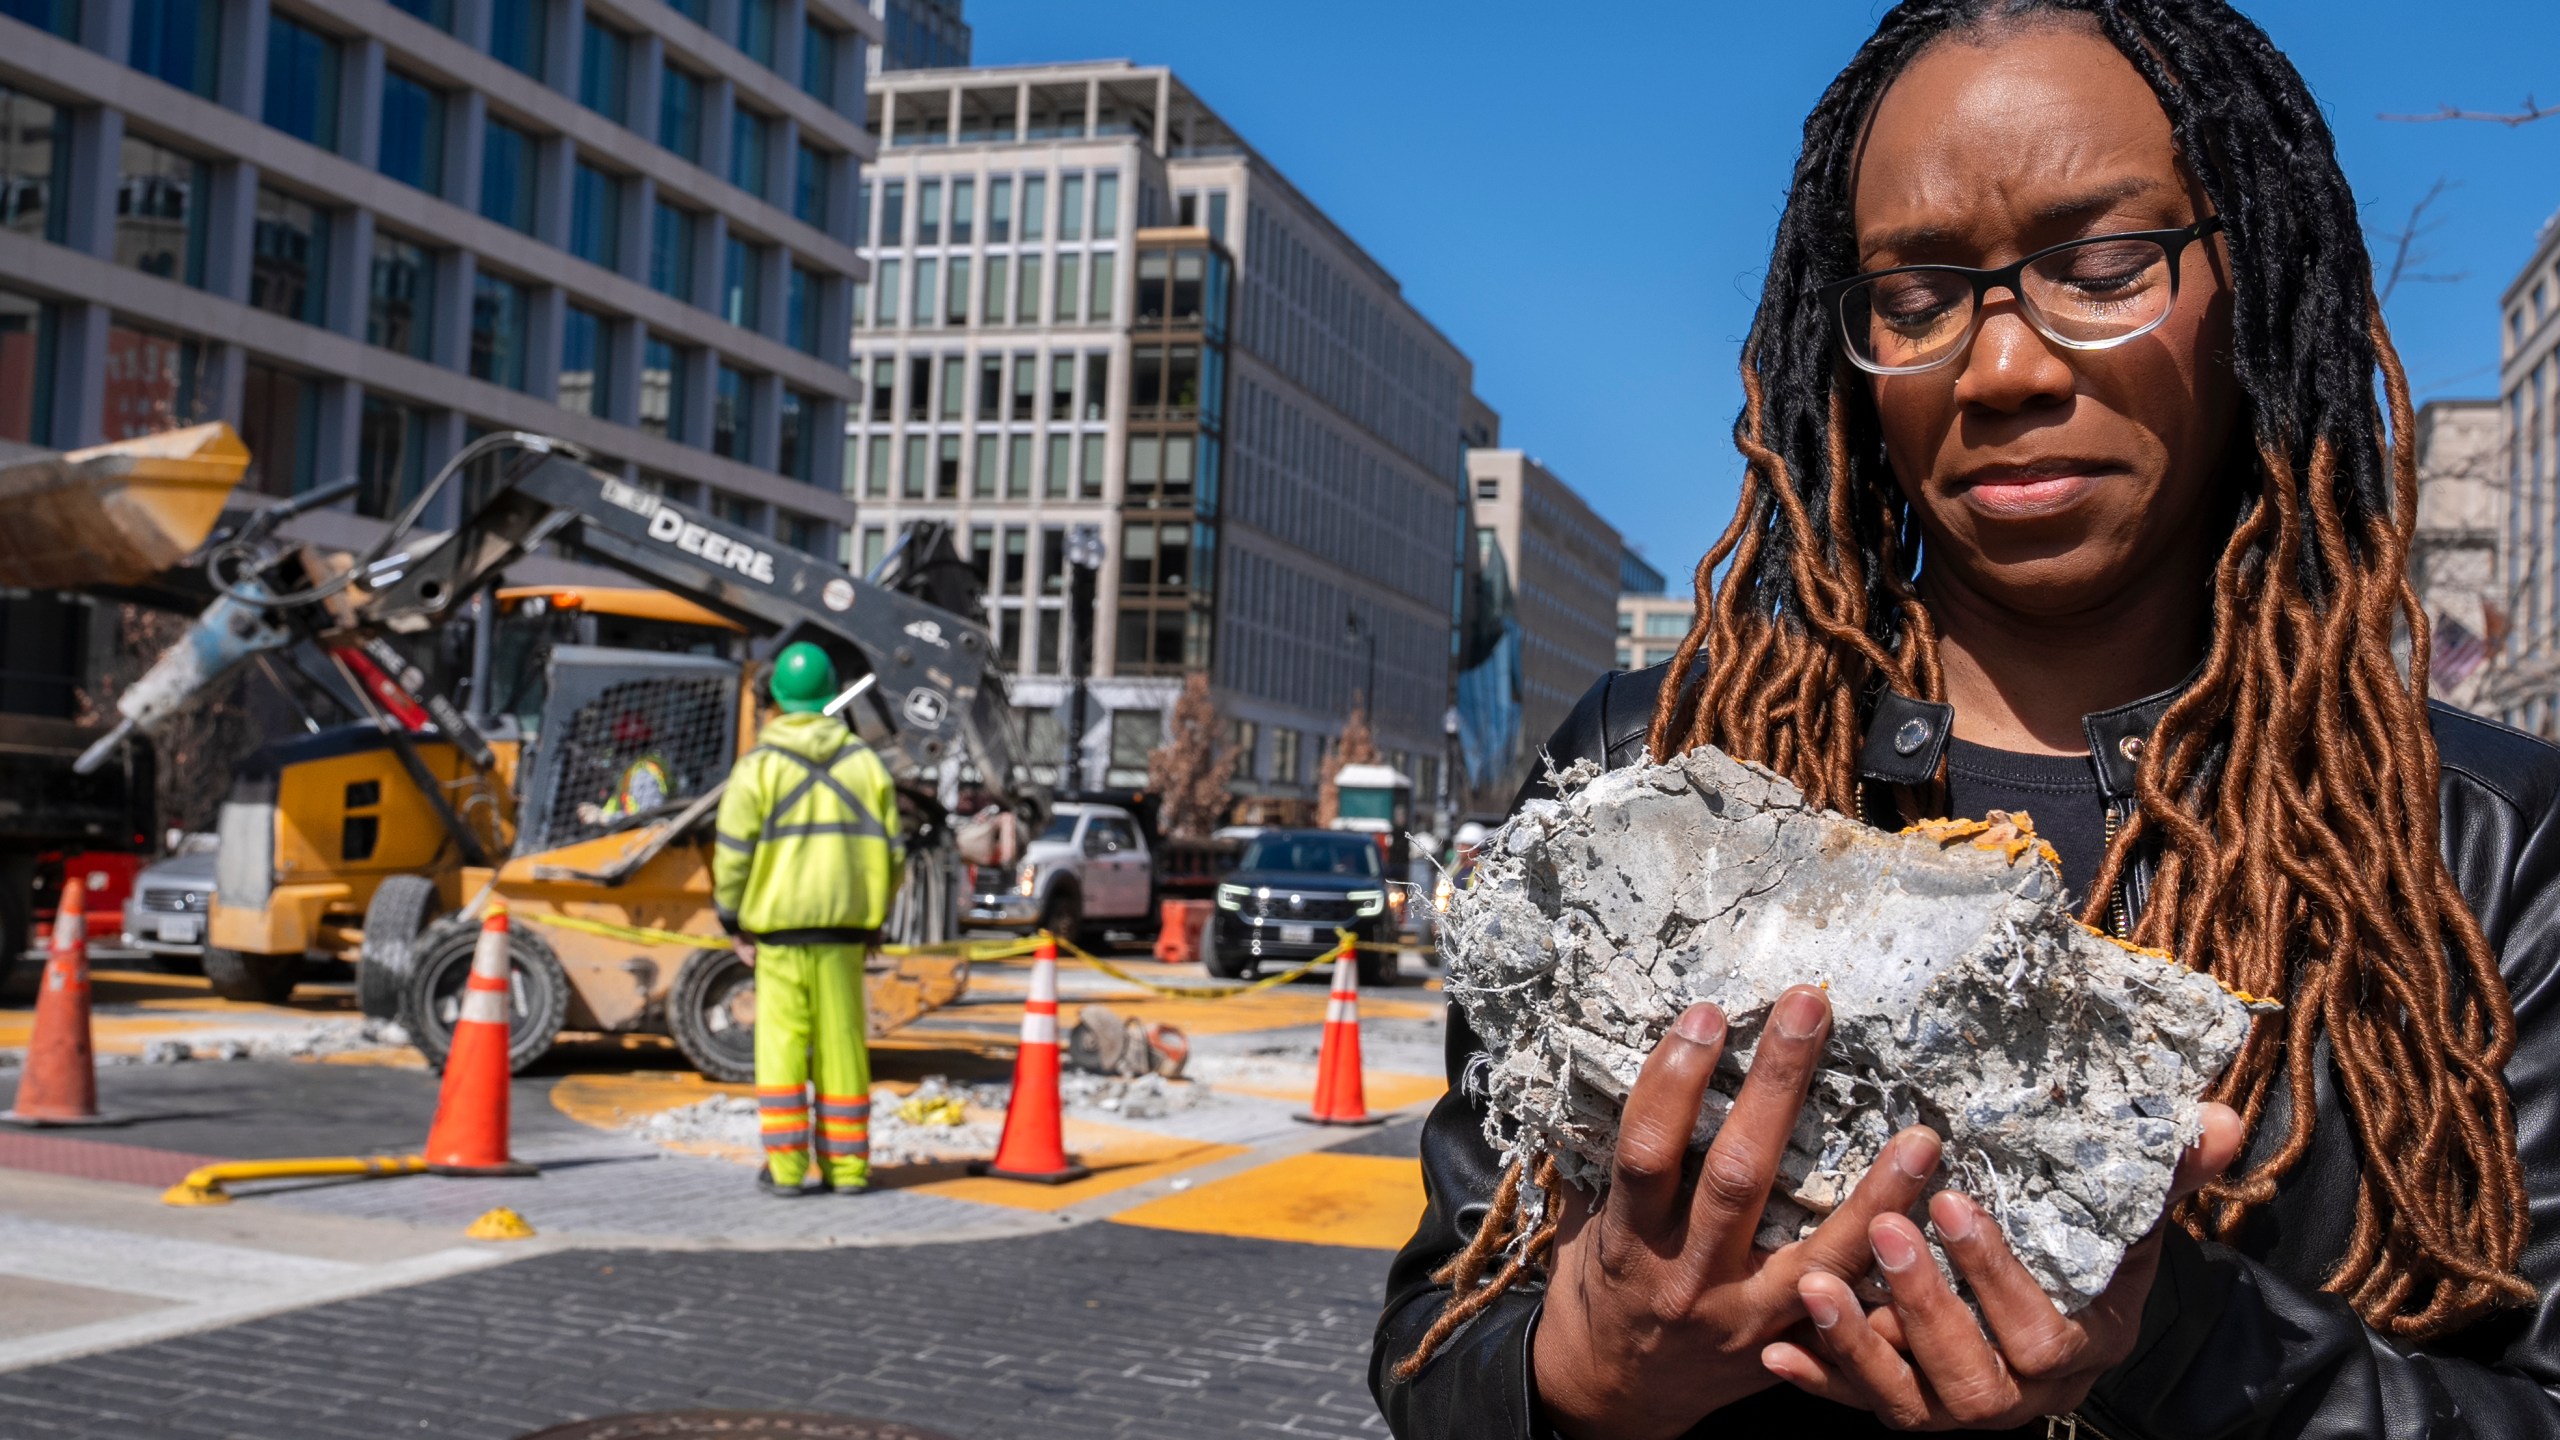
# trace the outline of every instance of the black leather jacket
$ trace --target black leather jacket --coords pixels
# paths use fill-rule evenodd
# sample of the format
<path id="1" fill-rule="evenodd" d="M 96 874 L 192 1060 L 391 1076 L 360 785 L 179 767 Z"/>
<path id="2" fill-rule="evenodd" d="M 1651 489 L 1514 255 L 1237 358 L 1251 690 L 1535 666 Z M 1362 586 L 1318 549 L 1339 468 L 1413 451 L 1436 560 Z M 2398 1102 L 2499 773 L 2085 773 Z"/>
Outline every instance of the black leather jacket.
<path id="1" fill-rule="evenodd" d="M 2199 1243 L 2172 1226 L 2132 1356 L 2097 1385 L 2079 1413 L 2109 1440 L 2218 1440 L 2222 1437 L 2560 1437 L 2560 1018 L 2560 774 L 2560 748 L 2445 706 L 2430 717 L 2441 754 L 2442 847 L 2458 885 L 2485 929 L 2512 992 L 2521 1040 L 2508 1068 L 2534 1225 L 2521 1269 L 2543 1298 L 2535 1308 L 2500 1312 L 2447 1340 L 2416 1348 L 2368 1329 L 2343 1299 L 2317 1291 L 2349 1232 L 2358 1168 L 2356 1136 L 2323 1067 L 2313 1148 L 2238 1245 Z M 1390 1380 L 1389 1366 L 1411 1352 L 1447 1296 L 1429 1277 L 1480 1224 L 1498 1180 L 1496 1159 L 1482 1137 L 1482 1109 L 1457 1082 L 1480 1043 L 1454 1009 L 1448 1026 L 1449 1093 L 1430 1114 L 1421 1146 L 1428 1207 L 1418 1232 L 1394 1260 L 1371 1364 L 1371 1387 L 1394 1433 L 1404 1440 L 1542 1438 L 1527 1355 L 1542 1296 L 1526 1286 L 1500 1299 L 1409 1383 Z M 1613 766 L 1639 759 L 1666 667 L 1608 676 L 1587 694 L 1548 745 L 1558 764 L 1591 757 Z M 1829 1437 L 1885 1433 L 1872 1418 L 1780 1385 L 1706 1419 L 1691 1437 Z M 1911 780 L 1933 772 L 1952 712 L 1890 693 L 1879 702 L 1862 765 L 1872 782 Z M 2087 726 L 2110 803 L 2130 794 L 2133 760 L 2175 691 L 2088 718 Z M 2280 1112 L 2259 1127 L 2253 1146 L 2285 1130 Z M 2043 1436 L 2041 1421 L 2017 1434 Z"/>

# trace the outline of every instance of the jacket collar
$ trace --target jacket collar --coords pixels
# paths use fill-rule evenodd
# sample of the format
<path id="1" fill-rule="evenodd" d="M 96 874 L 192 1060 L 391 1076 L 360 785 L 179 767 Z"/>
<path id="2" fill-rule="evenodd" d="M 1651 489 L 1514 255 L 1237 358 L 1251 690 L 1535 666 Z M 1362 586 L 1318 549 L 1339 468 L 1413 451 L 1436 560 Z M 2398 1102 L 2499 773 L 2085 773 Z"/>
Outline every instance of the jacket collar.
<path id="1" fill-rule="evenodd" d="M 1914 786 L 1928 783 L 1936 777 L 1952 732 L 1953 705 L 1916 699 L 1888 688 L 1877 695 L 1860 758 L 1862 779 L 1887 785 Z M 2190 687 L 2203 668 L 2201 664 L 2171 689 L 2085 716 L 2082 722 L 2104 795 L 2111 800 L 2129 799 L 2135 794 L 2135 778 L 2143 747 L 2167 710 Z"/>

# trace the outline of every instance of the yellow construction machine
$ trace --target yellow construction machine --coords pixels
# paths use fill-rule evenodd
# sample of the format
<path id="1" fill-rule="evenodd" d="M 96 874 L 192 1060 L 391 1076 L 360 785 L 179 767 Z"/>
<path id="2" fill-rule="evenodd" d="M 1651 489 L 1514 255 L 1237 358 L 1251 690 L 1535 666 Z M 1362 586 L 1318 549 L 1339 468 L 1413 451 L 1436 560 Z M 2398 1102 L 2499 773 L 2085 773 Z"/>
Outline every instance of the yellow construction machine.
<path id="1" fill-rule="evenodd" d="M 1019 763 L 1012 711 L 977 609 L 976 579 L 940 529 L 914 530 L 868 581 L 592 468 L 564 441 L 504 432 L 464 448 L 366 554 L 346 559 L 283 542 L 255 520 L 213 548 L 206 565 L 218 598 L 118 705 L 124 723 L 83 760 L 102 761 L 129 731 L 149 732 L 240 666 L 283 654 L 357 704 L 359 719 L 280 746 L 243 771 L 224 811 L 207 972 L 240 994 L 287 991 L 306 950 L 358 951 L 359 990 L 369 1014 L 396 1015 L 439 1063 L 458 1011 L 479 912 L 493 895 L 510 906 L 514 1065 L 532 1064 L 566 1031 L 666 1034 L 707 1075 L 736 1080 L 752 1073 L 753 974 L 734 957 L 710 908 L 710 822 L 730 764 L 755 742 L 766 657 L 801 639 L 826 649 L 849 684 L 832 707 L 883 756 L 896 780 L 911 862 L 886 934 L 907 945 L 956 937 L 959 862 L 1011 863 L 985 848 L 1037 827 L 1046 803 Z M 877 963 L 867 986 L 876 1033 L 958 996 L 968 978 L 961 958 L 909 956 Z M 495 590 L 500 572 L 538 547 L 604 563 L 658 588 L 656 593 L 589 589 Z M 481 477 L 458 526 L 438 535 L 420 531 L 418 518 L 466 471 Z M 468 625 L 468 647 L 437 643 Z"/>

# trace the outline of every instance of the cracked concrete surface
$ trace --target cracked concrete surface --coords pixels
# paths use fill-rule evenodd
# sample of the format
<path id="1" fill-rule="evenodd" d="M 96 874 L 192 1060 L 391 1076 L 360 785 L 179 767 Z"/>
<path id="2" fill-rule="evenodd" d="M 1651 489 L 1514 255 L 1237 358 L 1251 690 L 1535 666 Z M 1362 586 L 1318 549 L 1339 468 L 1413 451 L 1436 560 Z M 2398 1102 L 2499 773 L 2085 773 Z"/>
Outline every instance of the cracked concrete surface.
<path id="1" fill-rule="evenodd" d="M 2023 1264 L 2066 1311 L 2102 1292 L 2127 1247 L 2155 1224 L 2205 1090 L 2246 1037 L 2251 1007 L 2206 975 L 2090 931 L 2074 921 L 2048 850 L 2020 825 L 1941 822 L 1893 835 L 1812 807 L 1784 779 L 1707 747 L 1671 763 L 1602 771 L 1588 761 L 1563 774 L 1562 800 L 1532 802 L 1483 846 L 1471 886 L 1455 897 L 1440 940 L 1450 992 L 1486 1043 L 1490 1062 L 1468 1078 L 1489 1102 L 1488 1139 L 1508 1156 L 1554 1154 L 1565 1177 L 1587 1188 L 1605 1182 L 1622 1103 L 1653 1044 L 1690 1003 L 1714 1001 L 1732 1033 L 1692 1144 L 1703 1150 L 1722 1122 L 1773 1002 L 1796 983 L 1825 985 L 1835 1014 L 1832 1037 L 1758 1236 L 1772 1247 L 1805 1233 L 1844 1198 L 1892 1133 L 1925 1122 L 1946 1140 L 1941 1178 L 1993 1211 Z"/>

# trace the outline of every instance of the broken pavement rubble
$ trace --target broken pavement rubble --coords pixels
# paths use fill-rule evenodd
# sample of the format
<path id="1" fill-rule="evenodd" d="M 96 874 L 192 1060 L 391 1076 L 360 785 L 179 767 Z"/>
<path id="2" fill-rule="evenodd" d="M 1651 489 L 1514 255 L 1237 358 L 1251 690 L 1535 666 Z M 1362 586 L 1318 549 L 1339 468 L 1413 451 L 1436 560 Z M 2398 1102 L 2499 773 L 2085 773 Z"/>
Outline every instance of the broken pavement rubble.
<path id="1" fill-rule="evenodd" d="M 1488 1138 L 1508 1159 L 1551 1153 L 1563 1177 L 1588 1189 L 1605 1181 L 1622 1103 L 1652 1046 L 1690 1003 L 1714 1001 L 1732 1033 L 1692 1144 L 1705 1147 L 1738 1089 L 1770 1005 L 1794 984 L 1823 984 L 1834 1012 L 1832 1036 L 1757 1238 L 1766 1247 L 1798 1238 L 1842 1200 L 1894 1132 L 1924 1122 L 1945 1140 L 1940 1180 L 1977 1198 L 1995 1215 L 2020 1261 L 2066 1311 L 2102 1292 L 2127 1247 L 2156 1223 L 2203 1094 L 2248 1034 L 2251 1006 L 2206 975 L 2086 929 L 2074 921 L 2048 850 L 2021 826 L 1942 821 L 1894 835 L 1812 807 L 1782 778 L 1706 747 L 1671 763 L 1602 771 L 1587 761 L 1562 775 L 1562 800 L 1531 802 L 1482 848 L 1471 886 L 1456 895 L 1440 940 L 1451 992 L 1485 1042 L 1490 1063 L 1468 1078 L 1489 1102 Z"/>

